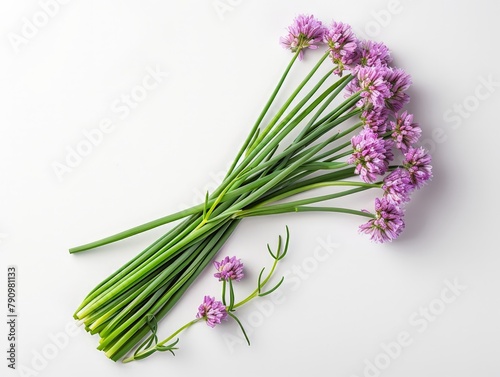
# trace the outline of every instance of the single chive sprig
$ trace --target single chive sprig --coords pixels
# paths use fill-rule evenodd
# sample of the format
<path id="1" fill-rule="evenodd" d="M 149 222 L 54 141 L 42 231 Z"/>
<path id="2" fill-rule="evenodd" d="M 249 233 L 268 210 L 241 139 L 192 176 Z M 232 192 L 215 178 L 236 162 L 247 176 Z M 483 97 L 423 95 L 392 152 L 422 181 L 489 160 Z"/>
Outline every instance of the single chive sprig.
<path id="1" fill-rule="evenodd" d="M 281 286 L 284 280 L 284 276 L 271 288 L 265 291 L 263 290 L 269 282 L 276 269 L 278 262 L 284 258 L 288 251 L 290 234 L 288 226 L 286 229 L 286 237 L 284 245 L 281 236 L 279 236 L 277 250 L 273 252 L 268 243 L 267 248 L 274 261 L 268 274 L 263 278 L 264 269 L 263 267 L 258 277 L 257 288 L 253 291 L 244 299 L 235 303 L 235 294 L 233 281 L 239 282 L 244 276 L 243 269 L 243 262 L 235 257 L 226 257 L 219 262 L 213 262 L 217 272 L 213 275 L 222 282 L 222 288 L 221 301 L 216 300 L 213 296 L 206 295 L 198 309 L 195 319 L 188 322 L 162 341 L 158 341 L 158 324 L 154 314 L 147 315 L 147 321 L 151 334 L 142 342 L 134 353 L 122 361 L 125 363 L 140 360 L 150 356 L 156 352 L 169 352 L 173 355 L 175 355 L 174 351 L 178 349 L 179 338 L 175 339 L 178 335 L 195 324 L 200 322 L 205 321 L 208 326 L 213 328 L 220 324 L 229 317 L 233 319 L 239 326 L 246 340 L 248 345 L 250 345 L 250 341 L 242 323 L 236 315 L 236 309 L 241 307 L 256 298 L 265 296 L 272 293 Z M 227 286 L 229 286 L 229 292 L 227 292 Z"/>

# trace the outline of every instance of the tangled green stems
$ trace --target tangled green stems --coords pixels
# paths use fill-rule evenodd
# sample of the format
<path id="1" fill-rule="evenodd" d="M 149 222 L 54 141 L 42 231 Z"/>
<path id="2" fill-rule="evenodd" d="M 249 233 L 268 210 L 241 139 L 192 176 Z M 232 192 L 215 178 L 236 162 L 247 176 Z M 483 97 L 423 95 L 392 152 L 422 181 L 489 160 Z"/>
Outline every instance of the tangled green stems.
<path id="1" fill-rule="evenodd" d="M 214 192 L 208 193 L 203 203 L 100 240 L 70 249 L 70 253 L 76 253 L 105 245 L 171 222 L 178 222 L 175 226 L 131 260 L 95 287 L 76 310 L 74 317 L 84 323 L 87 331 L 100 336 L 99 349 L 115 362 L 139 345 L 151 330 L 151 320 L 159 321 L 167 314 L 222 247 L 243 218 L 291 212 L 326 211 L 351 214 L 373 218 L 371 213 L 333 206 L 317 206 L 313 204 L 332 200 L 374 188 L 381 188 L 381 183 L 370 184 L 351 180 L 355 175 L 353 167 L 342 160 L 353 152 L 348 137 L 363 125 L 358 120 L 361 110 L 354 107 L 360 98 L 360 93 L 354 93 L 337 104 L 332 105 L 352 78 L 349 73 L 331 84 L 332 67 L 307 90 L 328 56 L 326 52 L 274 115 L 267 124 L 263 124 L 298 56 L 297 50 L 238 153 L 222 183 Z M 294 196 L 328 188 L 335 188 L 334 192 L 293 200 Z M 291 142 L 285 140 L 301 127 Z"/>
<path id="2" fill-rule="evenodd" d="M 248 345 L 250 345 L 250 341 L 246 332 L 241 322 L 235 314 L 236 309 L 246 304 L 257 297 L 262 297 L 270 294 L 280 287 L 284 280 L 284 276 L 271 288 L 265 291 L 264 289 L 276 270 L 278 262 L 284 258 L 288 252 L 290 235 L 288 226 L 286 229 L 286 236 L 284 245 L 280 235 L 278 239 L 278 244 L 275 254 L 267 243 L 267 248 L 274 261 L 270 270 L 265 278 L 263 278 L 265 267 L 260 272 L 257 281 L 257 288 L 244 299 L 236 303 L 235 300 L 235 294 L 232 279 L 222 280 L 222 292 L 221 297 L 227 313 L 239 326 L 246 340 Z M 169 352 L 175 355 L 174 351 L 178 349 L 177 345 L 179 341 L 179 338 L 172 342 L 180 333 L 197 323 L 203 321 L 203 318 L 196 318 L 186 323 L 164 340 L 158 341 L 157 333 L 158 329 L 157 322 L 154 316 L 148 316 L 147 320 L 152 334 L 142 343 L 132 355 L 123 359 L 124 364 L 130 362 L 143 359 L 151 355 L 156 352 Z M 229 285 L 229 300 L 227 300 L 227 285 Z"/>

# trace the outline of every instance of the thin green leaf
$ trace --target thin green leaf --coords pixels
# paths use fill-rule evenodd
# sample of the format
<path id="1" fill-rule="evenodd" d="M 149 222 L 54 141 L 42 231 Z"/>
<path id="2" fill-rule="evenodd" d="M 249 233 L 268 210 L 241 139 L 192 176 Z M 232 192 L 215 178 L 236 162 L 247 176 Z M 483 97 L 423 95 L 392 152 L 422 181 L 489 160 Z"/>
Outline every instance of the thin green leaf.
<path id="1" fill-rule="evenodd" d="M 205 219 L 206 217 L 208 207 L 209 193 L 207 190 L 205 197 L 205 200 L 203 208 L 203 214 L 202 218 Z"/>
<path id="2" fill-rule="evenodd" d="M 147 348 L 158 342 L 157 331 L 158 327 L 157 325 L 157 321 L 154 315 L 150 314 L 147 314 L 146 319 L 148 325 L 152 333 L 152 334 L 147 343 L 146 348 Z"/>
<path id="3" fill-rule="evenodd" d="M 278 282 L 276 286 L 275 286 L 271 289 L 263 293 L 261 293 L 260 292 L 259 297 L 261 297 L 265 296 L 273 292 L 283 283 L 284 279 L 284 277 L 283 276 L 279 282 Z"/>
<path id="4" fill-rule="evenodd" d="M 228 306 L 226 304 L 226 282 L 225 278 L 222 282 L 222 292 L 221 296 L 222 298 L 222 302 L 224 306 Z"/>
<path id="5" fill-rule="evenodd" d="M 234 291 L 232 281 L 232 279 L 229 279 L 229 289 L 230 287 L 229 293 L 230 297 L 229 310 L 232 310 L 234 305 L 235 298 L 234 295 Z"/>
<path id="6" fill-rule="evenodd" d="M 253 145 L 259 136 L 260 134 L 260 129 L 257 128 L 255 132 L 253 134 L 250 143 L 248 145 L 247 151 L 250 151 L 253 147 Z"/>
<path id="7" fill-rule="evenodd" d="M 277 250 L 276 255 L 278 256 L 280 252 L 282 245 L 282 239 L 281 235 L 279 235 L 278 240 Z M 274 259 L 276 259 L 275 257 Z"/>
<path id="8" fill-rule="evenodd" d="M 303 167 L 304 170 L 311 170 L 315 171 L 320 170 L 333 170 L 341 168 L 343 168 L 347 165 L 343 162 L 311 162 L 313 163 L 304 164 Z M 350 150 L 349 153 L 353 153 Z"/>
<path id="9" fill-rule="evenodd" d="M 237 323 L 242 331 L 243 334 L 246 340 L 248 345 L 250 346 L 250 341 L 243 326 L 237 317 L 232 313 L 228 313 Z"/>
<path id="10" fill-rule="evenodd" d="M 177 350 L 179 348 L 174 346 L 179 342 L 179 338 L 177 338 L 174 342 L 168 345 L 163 346 L 157 346 L 156 349 L 160 352 L 164 352 L 168 351 L 172 353 L 175 357 L 175 352 L 174 354 L 173 350 Z"/>
<path id="11" fill-rule="evenodd" d="M 134 354 L 133 359 L 136 360 L 140 360 L 145 358 L 149 356 L 155 352 L 156 352 L 156 349 L 151 349 L 151 350 L 139 355 L 140 354 Z"/>
<path id="12" fill-rule="evenodd" d="M 288 226 L 286 226 L 286 238 L 285 245 L 283 251 L 283 252 L 280 256 L 279 254 L 278 260 L 280 260 L 284 258 L 288 251 L 289 246 L 290 234 Z"/>
<path id="13" fill-rule="evenodd" d="M 277 258 L 272 251 L 269 244 L 267 244 L 267 248 L 269 252 L 273 259 L 277 259 Z"/>
<path id="14" fill-rule="evenodd" d="M 262 286 L 261 279 L 262 279 L 262 275 L 265 269 L 265 267 L 263 267 L 259 274 L 258 279 L 258 290 L 259 296 L 261 291 Z"/>

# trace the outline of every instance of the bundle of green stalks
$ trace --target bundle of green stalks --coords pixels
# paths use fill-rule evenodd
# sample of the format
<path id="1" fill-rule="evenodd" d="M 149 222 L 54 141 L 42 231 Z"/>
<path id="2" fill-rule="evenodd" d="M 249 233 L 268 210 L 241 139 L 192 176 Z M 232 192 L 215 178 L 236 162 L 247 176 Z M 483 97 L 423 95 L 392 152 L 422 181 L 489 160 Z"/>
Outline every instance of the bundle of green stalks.
<path id="1" fill-rule="evenodd" d="M 158 321 L 165 317 L 218 252 L 243 218 L 292 212 L 325 211 L 349 213 L 374 219 L 374 215 L 364 211 L 316 204 L 381 186 L 381 182 L 371 183 L 348 179 L 356 176 L 353 165 L 346 163 L 345 158 L 354 153 L 349 138 L 364 125 L 358 120 L 362 110 L 354 105 L 360 100 L 360 91 L 345 97 L 344 87 L 354 78 L 351 74 L 335 79 L 333 65 L 322 77 L 320 67 L 331 63 L 326 52 L 296 89 L 282 104 L 276 113 L 268 114 L 301 51 L 297 50 L 233 162 L 224 180 L 214 192 L 207 194 L 205 202 L 198 205 L 92 243 L 70 249 L 72 254 L 111 243 L 171 222 L 177 222 L 174 227 L 92 290 L 77 309 L 73 316 L 84 324 L 87 331 L 100 337 L 99 348 L 113 361 L 120 360 L 140 344 L 150 331 L 149 319 L 154 317 Z M 316 189 L 339 186 L 323 195 L 312 194 Z M 307 198 L 296 199 L 295 195 L 308 193 Z"/>

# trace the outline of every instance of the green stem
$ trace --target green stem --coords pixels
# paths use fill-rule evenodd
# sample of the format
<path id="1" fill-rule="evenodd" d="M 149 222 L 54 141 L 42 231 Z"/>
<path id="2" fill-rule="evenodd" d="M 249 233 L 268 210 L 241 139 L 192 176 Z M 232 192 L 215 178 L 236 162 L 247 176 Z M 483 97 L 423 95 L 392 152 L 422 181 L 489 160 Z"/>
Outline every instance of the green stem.
<path id="1" fill-rule="evenodd" d="M 226 304 L 226 281 L 225 278 L 222 282 L 222 291 L 221 296 L 222 302 L 224 306 L 228 306 Z"/>
<path id="2" fill-rule="evenodd" d="M 241 148 L 228 171 L 226 177 L 231 174 L 238 163 L 241 157 L 251 142 L 253 143 L 255 135 L 262 121 L 275 99 L 284 82 L 290 71 L 298 56 L 300 51 L 296 51 L 281 77 L 278 83 L 260 114 L 250 132 L 246 140 Z"/>
<path id="3" fill-rule="evenodd" d="M 160 342 L 155 345 L 145 349 L 123 360 L 123 363 L 133 362 L 137 358 L 151 353 L 151 351 L 156 351 L 159 345 L 161 347 L 170 341 L 176 336 L 183 331 L 190 327 L 194 324 L 200 321 L 201 321 L 202 318 L 197 318 L 187 323 L 181 327 L 164 340 Z"/>
<path id="4" fill-rule="evenodd" d="M 240 328 L 246 340 L 248 345 L 250 345 L 250 341 L 246 332 L 241 322 L 240 321 L 233 313 L 229 312 L 228 311 L 228 315 L 234 319 L 236 321 Z"/>
<path id="5" fill-rule="evenodd" d="M 233 215 L 234 218 L 242 218 L 252 216 L 256 216 L 276 214 L 291 212 L 295 212 L 296 208 L 307 205 L 313 203 L 330 200 L 349 195 L 370 189 L 372 187 L 358 187 L 353 189 L 347 190 L 337 193 L 329 194 L 321 196 L 280 204 L 273 205 L 260 208 L 251 208 L 244 210 L 238 212 Z"/>
<path id="6" fill-rule="evenodd" d="M 182 211 L 177 212 L 126 230 L 105 238 L 69 249 L 69 253 L 75 253 L 87 250 L 115 242 L 140 233 L 171 222 L 182 219 L 186 217 L 197 213 L 203 210 L 204 204 L 200 204 Z"/>
<path id="7" fill-rule="evenodd" d="M 256 209 L 262 207 L 270 203 L 279 201 L 292 196 L 308 191 L 315 189 L 326 187 L 337 186 L 365 187 L 366 188 L 379 188 L 382 186 L 379 184 L 374 184 L 362 182 L 354 181 L 326 181 L 305 186 L 295 189 L 268 199 L 265 201 L 260 203 L 256 206 L 251 208 Z"/>
<path id="8" fill-rule="evenodd" d="M 244 299 L 239 302 L 234 304 L 233 307 L 235 309 L 247 303 L 259 295 L 260 290 L 265 286 L 272 276 L 276 268 L 279 259 L 274 259 L 274 261 L 270 271 L 266 277 L 257 288 Z"/>
<path id="9" fill-rule="evenodd" d="M 350 214 L 370 218 L 376 218 L 373 214 L 368 212 L 350 209 L 346 208 L 334 207 L 326 207 L 320 206 L 322 207 L 306 206 L 300 206 L 295 208 L 293 212 L 333 212 Z"/>
<path id="10" fill-rule="evenodd" d="M 292 102 L 307 83 L 316 72 L 322 64 L 327 57 L 329 56 L 329 52 L 326 52 L 320 59 L 317 63 L 309 73 L 294 91 L 292 94 L 282 107 L 276 114 L 266 128 L 261 132 L 259 136 L 254 143 L 254 145 L 258 145 L 275 125 Z M 253 145 L 249 149 L 249 153 L 253 149 Z"/>

